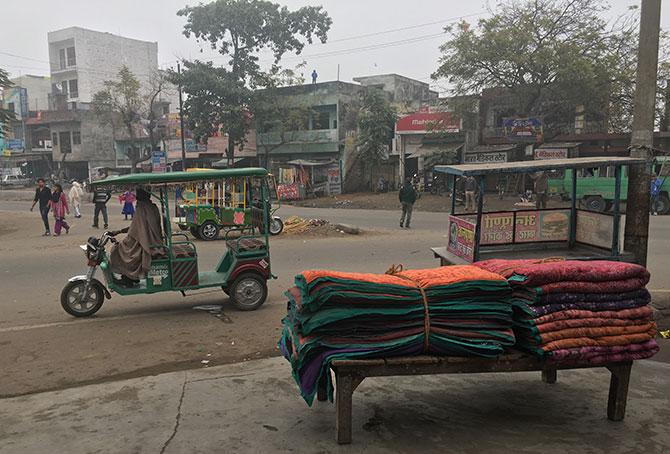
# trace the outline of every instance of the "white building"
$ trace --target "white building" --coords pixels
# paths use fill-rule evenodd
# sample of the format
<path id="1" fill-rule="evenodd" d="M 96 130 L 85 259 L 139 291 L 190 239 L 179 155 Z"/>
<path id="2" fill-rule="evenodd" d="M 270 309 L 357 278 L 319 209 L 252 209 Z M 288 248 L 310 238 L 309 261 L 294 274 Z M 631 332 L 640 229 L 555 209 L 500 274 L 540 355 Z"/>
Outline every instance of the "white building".
<path id="1" fill-rule="evenodd" d="M 71 27 L 48 33 L 49 57 L 53 95 L 66 94 L 69 106 L 80 106 L 80 103 L 90 103 L 94 94 L 104 88 L 104 81 L 116 79 L 120 69 L 124 64 L 137 77 L 145 91 L 149 87 L 152 79 L 156 77 L 158 69 L 158 44 L 119 36 L 109 33 L 93 31 L 78 27 Z"/>

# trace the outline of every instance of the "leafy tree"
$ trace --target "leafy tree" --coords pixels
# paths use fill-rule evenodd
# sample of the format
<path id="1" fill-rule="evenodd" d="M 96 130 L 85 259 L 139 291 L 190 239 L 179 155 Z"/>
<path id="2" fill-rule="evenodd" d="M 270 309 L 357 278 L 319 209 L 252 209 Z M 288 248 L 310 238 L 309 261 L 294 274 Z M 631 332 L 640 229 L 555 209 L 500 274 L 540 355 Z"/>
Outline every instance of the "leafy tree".
<path id="1" fill-rule="evenodd" d="M 3 138 L 5 133 L 5 129 L 10 121 L 14 120 L 15 118 L 14 112 L 10 111 L 6 109 L 0 108 L 0 138 Z M 8 73 L 4 70 L 0 68 L 0 92 L 5 89 L 9 88 L 13 85 L 9 79 Z"/>
<path id="2" fill-rule="evenodd" d="M 631 100 L 631 83 L 635 74 L 635 49 L 637 41 L 637 22 L 629 17 L 621 17 L 609 23 L 600 17 L 608 7 L 603 0 L 503 0 L 489 18 L 481 19 L 475 28 L 462 21 L 457 27 L 446 29 L 451 38 L 441 47 L 442 55 L 433 79 L 445 78 L 451 84 L 456 95 L 479 94 L 483 89 L 497 87 L 505 89 L 515 103 L 512 107 L 517 115 L 543 116 L 546 129 L 558 132 L 574 123 L 576 106 L 584 105 L 586 120 L 606 122 L 614 129 L 623 129 L 628 121 L 625 114 L 630 111 L 625 103 Z"/>
<path id="3" fill-rule="evenodd" d="M 357 120 L 358 131 L 357 140 L 357 157 L 363 168 L 363 172 L 370 180 L 373 167 L 381 162 L 388 152 L 393 135 L 396 119 L 396 113 L 383 92 L 378 89 L 370 89 L 364 94 Z"/>
<path id="4" fill-rule="evenodd" d="M 160 93 L 165 89 L 166 81 L 162 75 L 157 74 L 151 82 L 151 86 L 146 94 L 142 93 L 140 82 L 130 70 L 124 65 L 119 71 L 117 80 L 104 81 L 104 89 L 94 94 L 92 102 L 94 111 L 103 125 L 111 124 L 115 132 L 120 127 L 129 143 L 126 154 L 131 163 L 131 173 L 135 173 L 137 165 L 151 158 L 151 151 L 157 148 L 160 140 L 160 135 L 158 131 L 158 121 L 157 106 Z M 150 149 L 143 147 L 141 138 L 148 137 L 151 145 Z"/>
<path id="5" fill-rule="evenodd" d="M 184 62 L 185 70 L 180 77 L 172 73 L 173 79 L 182 85 L 188 101 L 184 109 L 190 124 L 197 126 L 198 134 L 202 137 L 208 132 L 214 132 L 222 125 L 229 138 L 227 153 L 229 161 L 232 166 L 235 147 L 243 146 L 245 136 L 250 126 L 249 111 L 253 110 L 249 104 L 252 100 L 252 90 L 263 86 L 267 78 L 260 65 L 259 55 L 262 50 L 269 50 L 273 55 L 275 68 L 285 53 L 292 52 L 299 54 L 307 43 L 312 43 L 315 38 L 325 43 L 332 20 L 321 7 L 303 7 L 293 11 L 267 0 L 217 0 L 212 3 L 186 7 L 178 11 L 177 15 L 186 17 L 187 22 L 183 32 L 186 37 L 194 36 L 199 43 L 205 43 L 228 59 L 222 67 L 215 67 L 212 62 Z M 203 86 L 204 82 L 211 84 L 210 88 Z"/>

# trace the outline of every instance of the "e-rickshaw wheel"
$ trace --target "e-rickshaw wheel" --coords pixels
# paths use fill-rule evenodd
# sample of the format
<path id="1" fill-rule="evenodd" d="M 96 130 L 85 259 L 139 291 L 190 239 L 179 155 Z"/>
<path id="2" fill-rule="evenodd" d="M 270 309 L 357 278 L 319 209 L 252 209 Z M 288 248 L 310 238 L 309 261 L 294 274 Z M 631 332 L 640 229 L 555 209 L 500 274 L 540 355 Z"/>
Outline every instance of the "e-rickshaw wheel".
<path id="1" fill-rule="evenodd" d="M 214 221 L 208 220 L 203 223 L 203 224 L 199 226 L 198 230 L 199 238 L 204 239 L 202 240 L 208 241 L 215 240 L 219 235 L 219 227 Z"/>
<path id="2" fill-rule="evenodd" d="M 256 273 L 251 272 L 249 273 L 244 273 L 237 277 L 229 287 L 227 292 L 230 296 L 232 304 L 239 310 L 244 311 L 250 311 L 258 309 L 265 301 L 268 293 L 266 279 Z"/>
<path id="3" fill-rule="evenodd" d="M 270 221 L 269 229 L 269 233 L 274 236 L 275 235 L 279 235 L 283 230 L 284 226 L 283 222 L 281 218 L 274 216 Z"/>
<path id="4" fill-rule="evenodd" d="M 100 284 L 91 283 L 87 294 L 83 295 L 87 283 L 83 280 L 79 280 L 68 283 L 61 292 L 61 304 L 64 310 L 71 315 L 77 317 L 85 317 L 93 315 L 100 309 L 104 302 L 104 292 Z"/>

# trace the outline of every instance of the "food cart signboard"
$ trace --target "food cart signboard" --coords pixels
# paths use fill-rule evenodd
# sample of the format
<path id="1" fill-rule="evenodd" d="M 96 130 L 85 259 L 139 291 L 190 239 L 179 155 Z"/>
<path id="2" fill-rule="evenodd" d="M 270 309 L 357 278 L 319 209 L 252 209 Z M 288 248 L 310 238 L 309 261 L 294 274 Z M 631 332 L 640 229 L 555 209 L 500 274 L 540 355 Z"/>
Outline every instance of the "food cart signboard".
<path id="1" fill-rule="evenodd" d="M 447 249 L 450 252 L 470 262 L 474 262 L 474 248 L 475 224 L 471 223 L 464 219 L 454 216 L 449 216 L 449 239 Z"/>
<path id="2" fill-rule="evenodd" d="M 508 244 L 511 244 L 513 239 L 514 221 L 514 214 L 511 212 L 505 212 L 503 213 L 493 213 L 485 214 L 482 218 L 481 245 Z"/>
<path id="3" fill-rule="evenodd" d="M 613 237 L 613 224 L 611 216 L 604 214 L 587 211 L 578 210 L 576 224 L 576 241 L 582 243 L 604 248 L 611 248 Z"/>
<path id="4" fill-rule="evenodd" d="M 569 236 L 570 210 L 553 210 L 551 211 L 519 211 L 516 216 L 515 235 L 515 243 L 535 242 L 552 241 L 567 241 Z"/>

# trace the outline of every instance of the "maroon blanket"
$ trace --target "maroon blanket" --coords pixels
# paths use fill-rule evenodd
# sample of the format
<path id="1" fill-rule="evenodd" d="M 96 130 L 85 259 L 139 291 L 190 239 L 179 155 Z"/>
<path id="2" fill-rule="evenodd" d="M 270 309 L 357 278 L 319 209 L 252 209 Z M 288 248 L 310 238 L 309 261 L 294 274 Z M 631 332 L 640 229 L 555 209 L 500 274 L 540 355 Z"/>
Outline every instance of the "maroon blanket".
<path id="1" fill-rule="evenodd" d="M 597 282 L 624 281 L 631 279 L 638 279 L 643 282 L 642 287 L 649 281 L 649 272 L 642 266 L 623 262 L 609 261 L 590 261 L 535 259 L 515 260 L 492 259 L 474 263 L 479 267 L 502 275 L 510 280 L 510 282 L 529 287 L 536 287 L 559 282 L 586 282 L 593 283 Z"/>

